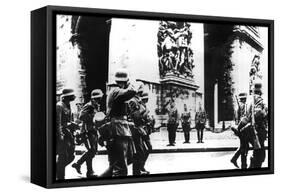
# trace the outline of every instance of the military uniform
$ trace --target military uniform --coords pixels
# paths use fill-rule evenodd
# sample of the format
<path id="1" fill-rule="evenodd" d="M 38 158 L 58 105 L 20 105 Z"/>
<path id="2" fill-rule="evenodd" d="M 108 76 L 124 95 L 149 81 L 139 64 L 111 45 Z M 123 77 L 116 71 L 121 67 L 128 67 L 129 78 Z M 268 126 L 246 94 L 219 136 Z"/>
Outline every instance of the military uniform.
<path id="1" fill-rule="evenodd" d="M 137 95 L 130 100 L 128 101 L 129 109 L 129 116 L 132 120 L 134 122 L 134 126 L 131 130 L 134 143 L 136 149 L 136 153 L 134 154 L 133 167 L 133 175 L 139 175 L 141 174 L 141 170 L 142 164 L 143 164 L 147 154 L 148 150 L 147 146 L 144 140 L 146 135 L 147 135 L 147 132 L 145 128 L 146 126 L 145 119 L 144 117 L 146 113 L 146 109 L 142 103 L 141 104 L 141 100 Z"/>
<path id="2" fill-rule="evenodd" d="M 184 132 L 185 142 L 183 143 L 190 143 L 190 132 L 191 128 L 190 125 L 191 121 L 191 117 L 190 112 L 184 111 L 186 112 L 182 113 L 181 117 L 183 132 Z"/>
<path id="3" fill-rule="evenodd" d="M 244 135 L 242 136 L 239 135 L 240 144 L 235 153 L 231 159 L 231 162 L 237 167 L 238 167 L 237 160 L 239 157 L 240 155 L 241 157 L 241 167 L 242 169 L 246 169 L 247 167 L 247 157 L 249 146 L 248 144 L 249 140 Z M 238 104 L 237 117 L 237 119 L 238 123 L 239 123 L 241 119 L 245 117 L 247 113 L 247 106 L 246 102 L 247 94 L 245 93 L 240 93 L 239 96 L 240 101 Z M 240 131 L 240 128 L 239 129 Z"/>
<path id="4" fill-rule="evenodd" d="M 56 104 L 56 141 L 57 139 L 56 150 L 57 158 L 56 165 L 56 169 L 57 179 L 62 181 L 65 177 L 65 167 L 73 161 L 75 156 L 74 155 L 74 149 L 75 149 L 73 133 L 71 127 L 71 109 L 69 103 L 67 103 L 62 100 Z M 70 89 L 66 89 L 62 91 L 64 96 L 66 96 L 68 92 L 69 93 L 74 92 Z"/>
<path id="5" fill-rule="evenodd" d="M 99 105 L 97 104 L 92 104 L 91 102 L 87 102 L 89 103 L 85 104 L 80 113 L 79 118 L 83 123 L 82 128 L 82 132 L 85 137 L 83 142 L 87 150 L 76 163 L 75 162 L 72 166 L 77 168 L 78 170 L 79 168 L 78 173 L 82 173 L 80 171 L 80 166 L 85 162 L 86 162 L 87 170 L 87 177 L 89 177 L 93 175 L 92 161 L 97 151 L 97 147 L 98 135 L 96 127 L 95 127 L 93 122 L 93 118 L 96 112 L 99 112 Z"/>
<path id="6" fill-rule="evenodd" d="M 261 148 L 255 149 L 254 148 L 253 155 L 251 158 L 250 168 L 261 168 L 263 161 L 264 163 L 266 153 L 265 152 L 264 142 L 265 142 L 267 135 L 267 129 L 266 131 L 267 125 L 267 111 L 265 105 L 261 96 L 257 95 L 254 98 L 254 104 L 250 105 L 250 109 L 252 105 L 253 107 L 254 105 L 254 121 L 255 119 L 254 127 L 256 131 L 256 134 Z"/>
<path id="7" fill-rule="evenodd" d="M 128 171 L 127 167 L 128 163 L 132 160 L 134 150 L 133 149 L 132 139 L 132 135 L 127 117 L 127 107 L 126 102 L 132 98 L 136 95 L 136 90 L 130 85 L 125 89 L 119 88 L 115 88 L 109 93 L 107 103 L 108 110 L 107 114 L 110 118 L 110 124 L 112 137 L 107 146 L 109 157 L 110 166 L 112 167 L 112 176 L 127 176 Z"/>
<path id="8" fill-rule="evenodd" d="M 168 118 L 167 127 L 169 142 L 168 146 L 173 146 L 175 145 L 176 133 L 177 128 L 179 123 L 178 124 L 179 117 L 177 108 L 175 107 L 175 103 L 173 102 L 171 102 L 170 107 L 168 110 Z"/>
<path id="9" fill-rule="evenodd" d="M 198 142 L 196 143 L 203 143 L 203 132 L 205 127 L 206 119 L 206 113 L 204 111 L 200 110 L 197 113 L 196 111 L 195 120 L 196 126 L 195 126 L 197 130 L 197 134 Z"/>
<path id="10" fill-rule="evenodd" d="M 242 161 L 242 168 L 247 168 L 246 160 L 247 153 L 249 148 L 249 143 L 254 147 L 253 155 L 251 158 L 250 168 L 260 168 L 265 158 L 265 154 L 264 141 L 266 140 L 267 132 L 266 128 L 267 122 L 267 114 L 265 105 L 264 105 L 262 97 L 258 94 L 254 94 L 253 101 L 248 104 L 247 112 L 245 116 L 241 118 L 241 120 L 238 125 L 237 129 L 238 133 L 240 139 L 242 139 L 245 145 L 242 150 L 241 161 L 243 157 L 244 161 Z M 255 85 L 254 90 L 255 92 L 261 90 Z M 254 118 L 251 116 L 254 112 Z M 243 156 L 244 153 L 246 155 L 244 158 Z"/>

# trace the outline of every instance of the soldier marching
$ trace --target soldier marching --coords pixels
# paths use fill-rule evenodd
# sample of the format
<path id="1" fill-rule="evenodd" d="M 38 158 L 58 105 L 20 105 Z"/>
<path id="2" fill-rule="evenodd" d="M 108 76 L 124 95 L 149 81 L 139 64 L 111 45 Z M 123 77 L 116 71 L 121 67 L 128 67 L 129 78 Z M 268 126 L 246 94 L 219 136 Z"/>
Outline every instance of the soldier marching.
<path id="1" fill-rule="evenodd" d="M 78 118 L 81 123 L 80 127 L 73 121 L 70 103 L 75 100 L 74 90 L 70 89 L 64 89 L 60 94 L 60 99 L 57 103 L 57 126 L 56 130 L 57 138 L 57 144 L 56 149 L 57 157 L 56 162 L 58 180 L 65 179 L 65 168 L 70 164 L 75 169 L 78 174 L 82 174 L 81 169 L 82 164 L 86 163 L 87 170 L 86 175 L 87 178 L 128 176 L 128 168 L 132 163 L 133 175 L 137 176 L 151 174 L 145 168 L 148 157 L 152 150 L 152 144 L 150 139 L 150 135 L 153 131 L 155 120 L 151 116 L 146 104 L 149 98 L 148 93 L 144 91 L 144 84 L 129 80 L 128 72 L 123 68 L 115 72 L 115 83 L 107 97 L 107 111 L 105 115 L 100 108 L 101 99 L 104 95 L 102 90 L 98 89 L 94 89 L 91 93 L 91 100 L 83 106 L 79 112 Z M 247 102 L 247 93 L 240 93 L 236 120 L 238 124 L 237 128 L 231 128 L 239 138 L 241 144 L 230 161 L 238 168 L 237 160 L 241 156 L 241 169 L 247 169 L 247 156 L 250 144 L 254 149 L 249 168 L 260 168 L 265 158 L 265 148 L 264 143 L 267 136 L 267 109 L 262 98 L 262 85 L 258 82 L 253 82 L 252 93 L 252 102 Z M 182 125 L 185 143 L 190 143 L 191 119 L 191 111 L 188 111 L 188 107 L 184 103 L 184 111 L 180 116 L 175 101 L 175 95 L 164 105 L 168 113 L 167 127 L 169 144 L 167 146 L 175 146 L 177 128 L 180 121 Z M 93 165 L 93 161 L 98 150 L 98 144 L 106 148 L 108 156 L 108 169 L 98 176 L 94 172 Z M 197 131 L 198 143 L 203 143 L 203 132 L 205 127 L 207 115 L 200 105 L 195 115 L 195 127 Z M 84 153 L 78 160 L 73 163 L 75 156 L 75 143 L 83 144 L 87 150 Z M 80 131 L 76 137 L 74 131 Z"/>
<path id="2" fill-rule="evenodd" d="M 74 91 L 73 89 L 63 89 L 59 100 L 56 105 L 56 141 L 57 139 L 56 146 L 56 178 L 59 180 L 63 180 L 65 177 L 65 169 L 67 165 L 68 165 L 74 160 L 75 156 L 74 157 L 75 144 L 74 140 L 73 131 L 77 129 L 78 126 L 74 123 L 70 121 L 72 121 L 72 117 L 70 103 L 71 102 L 75 100 L 75 96 Z"/>
<path id="3" fill-rule="evenodd" d="M 91 98 L 90 102 L 86 103 L 80 112 L 79 118 L 82 122 L 82 127 L 81 131 L 82 140 L 87 150 L 81 157 L 77 162 L 72 164 L 72 167 L 75 168 L 78 173 L 81 174 L 81 165 L 86 161 L 87 171 L 86 175 L 88 178 L 95 177 L 92 165 L 92 161 L 97 151 L 98 136 L 98 132 L 97 128 L 94 123 L 93 120 L 94 117 L 97 112 L 100 112 L 100 102 L 103 96 L 103 92 L 99 89 L 96 89 L 91 92 Z"/>

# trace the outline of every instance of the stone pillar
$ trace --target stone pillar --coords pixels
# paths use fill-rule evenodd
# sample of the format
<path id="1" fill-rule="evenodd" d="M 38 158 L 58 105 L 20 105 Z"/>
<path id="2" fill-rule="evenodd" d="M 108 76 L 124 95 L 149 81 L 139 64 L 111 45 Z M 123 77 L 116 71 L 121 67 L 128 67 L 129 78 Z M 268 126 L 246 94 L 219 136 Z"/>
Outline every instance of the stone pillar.
<path id="1" fill-rule="evenodd" d="M 214 130 L 219 127 L 218 124 L 219 123 L 218 120 L 218 82 L 216 82 L 214 86 Z"/>

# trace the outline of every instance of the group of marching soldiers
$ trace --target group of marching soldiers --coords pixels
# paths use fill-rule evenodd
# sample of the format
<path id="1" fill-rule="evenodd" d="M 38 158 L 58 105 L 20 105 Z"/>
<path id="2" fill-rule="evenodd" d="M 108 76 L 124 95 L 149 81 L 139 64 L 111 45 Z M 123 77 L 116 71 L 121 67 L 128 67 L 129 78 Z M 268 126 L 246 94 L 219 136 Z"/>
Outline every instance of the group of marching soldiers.
<path id="1" fill-rule="evenodd" d="M 247 102 L 247 93 L 240 93 L 239 98 L 237 114 L 236 118 L 238 124 L 237 127 L 232 127 L 232 129 L 239 138 L 240 142 L 240 146 L 235 153 L 231 160 L 234 165 L 239 168 L 237 161 L 240 156 L 241 160 L 241 169 L 252 168 L 260 168 L 265 159 L 266 152 L 264 143 L 267 137 L 267 122 L 268 124 L 267 115 L 267 108 L 264 103 L 262 97 L 262 83 L 254 83 L 250 102 Z M 249 149 L 250 144 L 253 148 L 253 154 L 250 160 L 250 165 L 247 164 L 247 156 Z"/>
<path id="2" fill-rule="evenodd" d="M 146 161 L 152 149 L 152 145 L 149 136 L 153 129 L 154 123 L 149 114 L 146 104 L 148 100 L 148 95 L 143 88 L 143 84 L 130 83 L 127 71 L 122 69 L 115 72 L 115 81 L 116 83 L 107 96 L 107 112 L 104 114 L 100 108 L 100 104 L 104 95 L 101 89 L 96 89 L 91 92 L 91 100 L 83 106 L 79 114 L 80 125 L 73 121 L 71 110 L 70 103 L 75 100 L 74 90 L 70 89 L 64 89 L 61 94 L 60 99 L 56 106 L 56 175 L 58 180 L 65 180 L 65 170 L 66 166 L 73 162 L 75 157 L 74 153 L 76 144 L 84 144 L 87 150 L 72 166 L 81 175 L 81 166 L 85 161 L 87 168 L 86 177 L 91 178 L 97 177 L 93 170 L 92 161 L 97 152 L 98 144 L 107 148 L 109 166 L 107 170 L 98 177 L 107 177 L 128 176 L 128 166 L 132 163 L 133 175 L 146 175 L 150 173 L 145 169 Z M 245 94 L 240 94 L 240 99 L 237 117 L 238 124 L 236 128 L 231 128 L 240 140 L 240 146 L 230 161 L 238 168 L 237 160 L 241 156 L 241 169 L 247 169 L 247 155 L 251 144 L 253 148 L 253 156 L 251 157 L 250 168 L 260 168 L 265 159 L 265 148 L 264 143 L 267 137 L 267 109 L 263 102 L 260 83 L 255 83 L 253 89 L 252 102 L 246 103 L 247 98 Z M 173 99 L 171 99 L 169 108 L 167 128 L 169 135 L 169 145 L 175 145 L 175 135 L 178 124 L 176 119 L 177 113 Z M 204 111 L 200 110 L 195 116 L 198 139 L 198 143 L 203 143 L 203 132 L 206 120 L 206 115 Z M 185 110 L 181 118 L 185 137 L 185 143 L 189 143 L 190 119 L 190 115 L 185 104 Z M 75 135 L 76 130 L 81 132 Z"/>
<path id="3" fill-rule="evenodd" d="M 148 93 L 144 92 L 143 84 L 138 83 L 130 84 L 127 70 L 121 69 L 115 73 L 115 84 L 113 88 L 109 93 L 107 97 L 107 111 L 105 115 L 100 109 L 100 104 L 104 94 L 101 89 L 96 89 L 91 92 L 91 100 L 83 106 L 78 117 L 81 125 L 73 122 L 71 111 L 70 102 L 75 100 L 74 90 L 70 89 L 64 89 L 56 106 L 56 125 L 56 134 L 57 138 L 56 149 L 56 174 L 57 180 L 61 180 L 65 179 L 65 170 L 66 166 L 73 162 L 75 157 L 74 154 L 76 144 L 84 144 L 87 150 L 72 166 L 81 175 L 81 166 L 85 161 L 87 168 L 86 178 L 94 178 L 98 176 L 93 172 L 92 161 L 97 152 L 98 144 L 107 148 L 109 166 L 107 170 L 98 177 L 115 177 L 128 175 L 128 165 L 132 164 L 133 171 L 133 175 L 146 175 L 150 173 L 145 169 L 146 161 L 152 149 L 152 145 L 149 136 L 153 130 L 154 121 L 150 116 L 146 104 L 148 100 Z M 76 131 L 80 131 L 78 134 L 74 135 Z"/>

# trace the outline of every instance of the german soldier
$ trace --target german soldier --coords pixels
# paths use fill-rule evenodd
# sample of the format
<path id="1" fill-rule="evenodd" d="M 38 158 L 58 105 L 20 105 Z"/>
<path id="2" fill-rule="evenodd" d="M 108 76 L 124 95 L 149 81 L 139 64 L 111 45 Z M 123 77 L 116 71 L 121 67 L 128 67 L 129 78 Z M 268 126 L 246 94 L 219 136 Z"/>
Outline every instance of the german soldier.
<path id="1" fill-rule="evenodd" d="M 148 93 L 144 92 L 143 92 L 141 97 L 142 103 L 146 110 L 144 114 L 143 113 L 144 120 L 146 124 L 145 127 L 146 135 L 142 137 L 147 147 L 148 148 L 146 154 L 145 152 L 145 157 L 141 166 L 141 173 L 144 174 L 150 174 L 150 172 L 145 169 L 145 164 L 148 158 L 150 153 L 152 150 L 152 145 L 150 139 L 150 135 L 154 129 L 155 121 L 152 116 L 151 118 L 149 115 L 149 110 L 148 110 L 146 105 L 148 101 Z"/>
<path id="2" fill-rule="evenodd" d="M 248 144 L 247 139 L 246 139 L 242 136 L 238 136 L 240 141 L 240 145 L 238 149 L 236 151 L 234 155 L 231 160 L 231 164 L 232 163 L 238 168 L 237 160 L 241 155 L 241 168 L 244 169 L 247 167 L 247 162 Z M 236 111 L 237 113 L 237 117 L 236 119 L 238 123 L 240 122 L 241 118 L 245 117 L 247 112 L 246 102 L 247 98 L 247 93 L 240 93 L 239 95 L 238 110 Z"/>
<path id="3" fill-rule="evenodd" d="M 189 111 L 188 113 L 187 106 L 188 105 L 184 104 L 184 111 L 181 116 L 181 121 L 184 134 L 185 139 L 184 143 L 190 143 L 190 132 L 191 128 L 190 126 L 191 120 L 191 116 Z"/>
<path id="4" fill-rule="evenodd" d="M 71 111 L 70 102 L 75 100 L 74 90 L 70 89 L 63 89 L 62 92 L 61 96 L 61 100 L 56 104 L 56 134 L 57 138 L 56 152 L 57 156 L 56 167 L 57 179 L 62 181 L 65 177 L 65 169 L 67 165 L 71 163 L 74 159 L 75 158 L 74 153 L 75 146 L 74 144 L 73 129 L 74 131 L 76 125 L 75 124 L 71 122 Z"/>
<path id="5" fill-rule="evenodd" d="M 107 147 L 109 158 L 110 165 L 112 168 L 112 177 L 119 176 L 127 176 L 128 170 L 127 168 L 128 162 L 132 158 L 133 152 L 132 135 L 127 117 L 127 106 L 126 102 L 132 98 L 136 95 L 136 90 L 133 85 L 129 83 L 128 72 L 124 69 L 119 69 L 115 74 L 115 79 L 117 87 L 112 89 L 108 96 L 107 103 L 107 115 L 110 119 L 110 124 L 112 136 L 111 140 L 108 143 Z"/>
<path id="6" fill-rule="evenodd" d="M 254 147 L 253 155 L 251 158 L 250 168 L 261 168 L 263 161 L 264 163 L 265 157 L 265 152 L 264 143 L 266 139 L 267 135 L 267 129 L 266 131 L 267 125 L 267 109 L 264 104 L 261 96 L 262 94 L 261 87 L 262 89 L 262 84 L 260 83 L 255 83 L 254 86 L 254 96 L 253 101 L 250 105 L 249 107 L 251 111 L 251 113 L 254 113 L 254 118 L 252 118 L 252 124 L 254 129 L 255 137 L 257 136 L 260 147 L 256 149 Z M 250 118 L 253 115 L 249 115 Z"/>
<path id="7" fill-rule="evenodd" d="M 141 175 L 141 167 L 146 156 L 147 151 L 147 147 L 144 141 L 144 138 L 147 134 L 145 128 L 146 122 L 145 124 L 144 116 L 146 113 L 146 109 L 142 103 L 140 98 L 143 92 L 143 85 L 142 85 L 135 96 L 131 99 L 128 101 L 129 109 L 128 111 L 130 119 L 132 119 L 134 126 L 131 130 L 134 143 L 136 149 L 136 153 L 134 154 L 133 165 L 133 175 Z"/>
<path id="8" fill-rule="evenodd" d="M 103 96 L 103 92 L 99 89 L 94 89 L 91 93 L 91 98 L 90 102 L 86 103 L 83 107 L 80 113 L 79 118 L 83 123 L 82 124 L 82 132 L 85 137 L 83 142 L 87 150 L 76 163 L 72 164 L 72 167 L 75 168 L 78 173 L 81 174 L 81 169 L 80 171 L 81 165 L 86 161 L 87 171 L 86 175 L 88 178 L 95 177 L 93 169 L 92 166 L 92 161 L 97 151 L 97 145 L 98 137 L 97 128 L 94 123 L 93 119 L 96 113 L 100 111 L 100 100 L 101 100 Z"/>
<path id="9" fill-rule="evenodd" d="M 175 146 L 176 132 L 178 126 L 179 116 L 178 111 L 175 104 L 175 99 L 174 101 L 175 96 L 173 96 L 171 100 L 169 102 L 168 114 L 167 130 L 168 132 L 169 144 L 166 146 Z"/>
<path id="10" fill-rule="evenodd" d="M 267 112 L 261 96 L 261 83 L 253 83 L 253 101 L 249 104 L 246 115 L 242 118 L 238 125 L 237 130 L 233 129 L 235 133 L 239 136 L 240 139 L 243 139 L 245 145 L 245 149 L 241 153 L 246 155 L 245 157 L 243 157 L 245 161 L 242 161 L 242 168 L 247 168 L 246 159 L 249 145 L 250 143 L 254 149 L 252 158 L 251 159 L 250 168 L 260 168 L 265 159 L 265 155 L 264 142 L 266 139 L 267 133 L 266 129 L 267 121 L 266 116 L 267 118 Z M 241 157 L 242 160 L 242 154 Z"/>
<path id="11" fill-rule="evenodd" d="M 203 140 L 203 134 L 205 126 L 206 120 L 206 115 L 205 111 L 202 110 L 201 105 L 199 107 L 199 111 L 196 112 L 195 118 L 195 122 L 196 126 L 195 126 L 197 130 L 197 137 L 198 139 L 197 143 L 204 143 Z"/>

